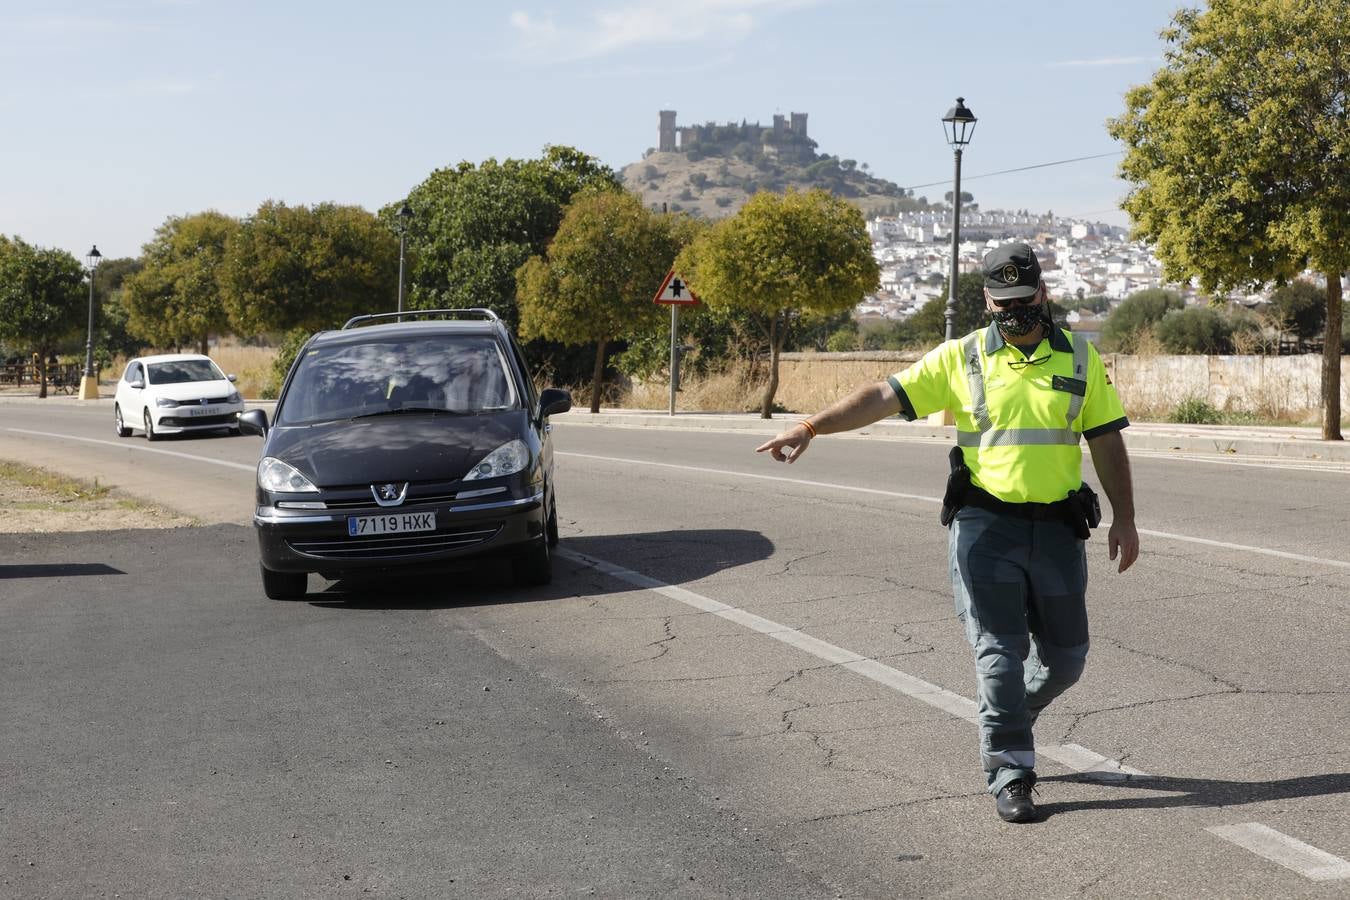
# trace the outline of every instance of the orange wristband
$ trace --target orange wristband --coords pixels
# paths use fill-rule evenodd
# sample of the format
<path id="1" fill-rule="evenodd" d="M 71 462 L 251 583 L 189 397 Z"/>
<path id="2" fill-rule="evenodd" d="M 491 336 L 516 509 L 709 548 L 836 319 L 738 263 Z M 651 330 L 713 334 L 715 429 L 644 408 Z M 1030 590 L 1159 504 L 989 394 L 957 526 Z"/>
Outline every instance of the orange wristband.
<path id="1" fill-rule="evenodd" d="M 806 428 L 812 439 L 813 438 L 817 437 L 817 432 L 815 428 L 808 419 L 799 420 L 799 424 Z"/>

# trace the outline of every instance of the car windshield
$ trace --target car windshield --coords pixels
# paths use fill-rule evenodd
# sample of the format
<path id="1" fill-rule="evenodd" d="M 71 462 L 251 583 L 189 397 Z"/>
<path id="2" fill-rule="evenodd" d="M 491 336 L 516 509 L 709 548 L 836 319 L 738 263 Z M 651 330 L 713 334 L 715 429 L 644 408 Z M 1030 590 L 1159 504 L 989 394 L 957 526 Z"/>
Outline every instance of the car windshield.
<path id="1" fill-rule="evenodd" d="M 149 364 L 147 368 L 149 384 L 160 385 L 222 380 L 226 377 L 210 359 L 198 359 L 178 360 Z"/>
<path id="2" fill-rule="evenodd" d="M 473 414 L 517 408 L 517 394 L 497 340 L 487 335 L 441 335 L 314 347 L 301 358 L 276 417 L 277 425 L 301 425 L 333 420 L 396 413 L 433 415 L 438 413 Z"/>

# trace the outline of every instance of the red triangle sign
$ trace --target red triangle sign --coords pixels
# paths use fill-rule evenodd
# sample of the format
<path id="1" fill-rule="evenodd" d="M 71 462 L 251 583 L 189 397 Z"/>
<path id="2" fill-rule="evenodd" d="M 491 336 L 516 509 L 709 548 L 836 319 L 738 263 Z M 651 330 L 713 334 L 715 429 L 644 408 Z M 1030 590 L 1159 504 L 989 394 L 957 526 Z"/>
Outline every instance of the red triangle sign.
<path id="1" fill-rule="evenodd" d="M 654 303 L 674 305 L 694 305 L 700 303 L 699 299 L 689 287 L 687 283 L 674 272 L 673 268 L 666 275 L 654 299 Z"/>

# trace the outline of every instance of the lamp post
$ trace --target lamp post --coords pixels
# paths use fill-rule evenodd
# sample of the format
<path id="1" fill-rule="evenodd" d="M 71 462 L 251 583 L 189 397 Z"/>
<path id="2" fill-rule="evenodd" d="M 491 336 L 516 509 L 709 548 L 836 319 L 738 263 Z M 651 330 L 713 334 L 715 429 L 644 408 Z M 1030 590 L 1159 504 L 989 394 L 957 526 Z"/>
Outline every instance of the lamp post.
<path id="1" fill-rule="evenodd" d="M 395 214 L 398 222 L 398 229 L 400 240 L 397 310 L 400 314 L 403 310 L 405 245 L 406 233 L 409 223 L 413 216 L 413 212 L 405 201 Z"/>
<path id="2" fill-rule="evenodd" d="M 97 400 L 99 395 L 96 375 L 93 366 L 93 345 L 94 299 L 95 293 L 94 282 L 96 270 L 102 255 L 94 244 L 87 255 L 89 278 L 89 300 L 85 365 L 79 395 L 81 400 Z"/>
<path id="3" fill-rule="evenodd" d="M 949 110 L 942 120 L 948 143 L 954 148 L 955 167 L 953 202 L 951 250 L 951 263 L 948 298 L 945 311 L 945 336 L 948 341 L 955 338 L 955 324 L 957 304 L 957 285 L 959 273 L 959 250 L 961 197 L 960 173 L 963 149 L 970 142 L 977 119 L 964 104 L 964 98 L 958 97 L 955 106 Z"/>

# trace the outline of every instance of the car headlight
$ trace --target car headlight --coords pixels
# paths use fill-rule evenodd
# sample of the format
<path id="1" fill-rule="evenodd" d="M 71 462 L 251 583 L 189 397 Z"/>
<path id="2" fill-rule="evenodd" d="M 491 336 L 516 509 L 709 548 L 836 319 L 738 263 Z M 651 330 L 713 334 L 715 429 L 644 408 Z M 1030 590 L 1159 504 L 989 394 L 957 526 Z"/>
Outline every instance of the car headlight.
<path id="1" fill-rule="evenodd" d="M 241 394 L 236 390 L 230 393 L 226 399 L 227 403 L 233 404 L 241 402 Z"/>
<path id="2" fill-rule="evenodd" d="M 305 476 L 294 467 L 278 459 L 271 457 L 264 457 L 258 465 L 257 476 L 259 486 L 264 490 L 271 492 L 318 492 L 318 488 Z"/>
<path id="3" fill-rule="evenodd" d="M 514 439 L 492 451 L 480 461 L 470 468 L 469 472 L 464 476 L 464 480 L 476 480 L 510 475 L 522 471 L 530 464 L 530 455 L 525 443 L 519 439 Z"/>
<path id="4" fill-rule="evenodd" d="M 179 401 L 163 397 L 157 397 L 155 400 L 155 406 L 163 408 L 172 408 L 177 407 L 180 405 Z"/>

